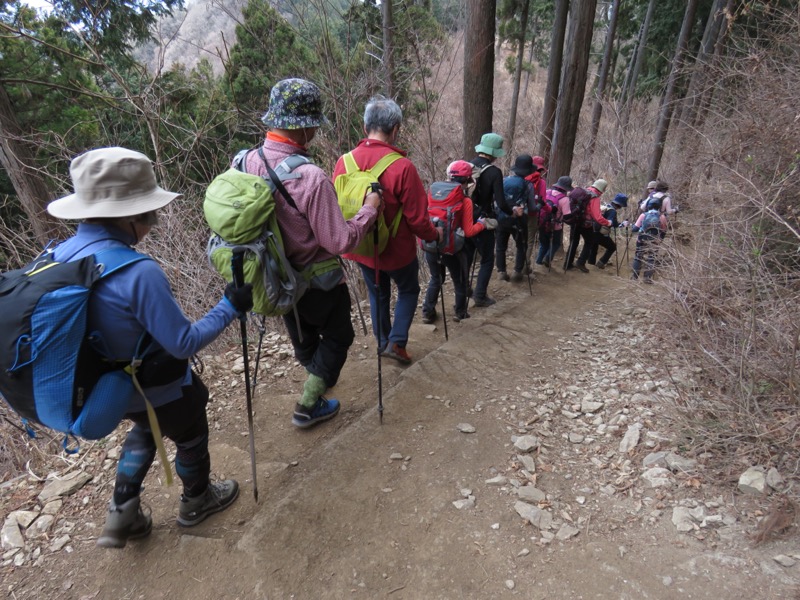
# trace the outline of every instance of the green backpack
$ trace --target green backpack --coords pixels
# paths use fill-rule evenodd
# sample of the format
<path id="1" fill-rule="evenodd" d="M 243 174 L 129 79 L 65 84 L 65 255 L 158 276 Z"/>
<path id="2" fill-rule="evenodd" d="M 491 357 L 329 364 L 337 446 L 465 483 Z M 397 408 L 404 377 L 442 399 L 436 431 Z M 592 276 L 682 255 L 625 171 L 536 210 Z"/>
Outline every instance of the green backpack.
<path id="1" fill-rule="evenodd" d="M 244 250 L 244 280 L 253 285 L 253 312 L 267 316 L 282 316 L 296 309 L 296 304 L 309 288 L 330 290 L 342 280 L 343 272 L 337 259 L 333 258 L 299 268 L 291 264 L 285 254 L 282 234 L 275 211 L 275 191 L 279 191 L 288 204 L 297 211 L 297 206 L 283 185 L 282 181 L 301 177 L 294 171 L 298 166 L 312 162 L 308 158 L 298 155 L 289 156 L 272 171 L 259 148 L 259 153 L 269 173 L 262 177 L 244 172 L 247 150 L 241 151 L 235 158 L 233 167 L 216 177 L 207 188 L 203 207 L 206 220 L 212 232 L 207 247 L 207 255 L 212 266 L 227 281 L 232 281 L 231 261 L 234 250 Z"/>
<path id="2" fill-rule="evenodd" d="M 357 164 L 352 152 L 343 155 L 343 159 L 346 172 L 336 177 L 334 184 L 338 199 L 338 203 L 346 220 L 350 220 L 358 213 L 362 206 L 367 192 L 389 166 L 402 157 L 399 153 L 392 152 L 384 156 L 370 170 L 361 170 Z M 382 214 L 378 217 L 376 224 L 378 231 L 378 254 L 382 253 L 385 249 L 390 238 L 396 236 L 402 216 L 402 207 L 400 207 L 389 228 Z M 372 235 L 367 235 L 351 253 L 366 257 L 375 257 L 374 239 Z"/>

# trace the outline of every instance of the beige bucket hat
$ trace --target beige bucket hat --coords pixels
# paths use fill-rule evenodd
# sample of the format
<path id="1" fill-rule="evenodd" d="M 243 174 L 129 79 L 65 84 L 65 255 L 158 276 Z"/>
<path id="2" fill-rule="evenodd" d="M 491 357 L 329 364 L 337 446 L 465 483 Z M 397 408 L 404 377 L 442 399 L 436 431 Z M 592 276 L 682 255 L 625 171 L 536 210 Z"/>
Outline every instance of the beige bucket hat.
<path id="1" fill-rule="evenodd" d="M 61 219 L 111 218 L 138 215 L 161 208 L 182 195 L 165 190 L 157 185 L 152 162 L 147 156 L 136 151 L 118 147 L 108 147 L 89 151 L 74 158 L 70 166 L 70 172 L 74 187 L 74 194 L 52 201 L 46 208 L 50 214 Z"/>

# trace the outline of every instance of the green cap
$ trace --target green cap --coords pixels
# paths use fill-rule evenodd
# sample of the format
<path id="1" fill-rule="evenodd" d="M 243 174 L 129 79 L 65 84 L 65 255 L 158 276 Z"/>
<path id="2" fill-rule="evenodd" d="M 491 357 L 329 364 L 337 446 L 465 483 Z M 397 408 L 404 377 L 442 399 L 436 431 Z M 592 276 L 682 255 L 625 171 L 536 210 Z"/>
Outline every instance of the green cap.
<path id="1" fill-rule="evenodd" d="M 488 133 L 483 135 L 479 144 L 475 146 L 476 152 L 499 158 L 504 156 L 505 152 L 503 149 L 503 137 L 495 133 Z"/>

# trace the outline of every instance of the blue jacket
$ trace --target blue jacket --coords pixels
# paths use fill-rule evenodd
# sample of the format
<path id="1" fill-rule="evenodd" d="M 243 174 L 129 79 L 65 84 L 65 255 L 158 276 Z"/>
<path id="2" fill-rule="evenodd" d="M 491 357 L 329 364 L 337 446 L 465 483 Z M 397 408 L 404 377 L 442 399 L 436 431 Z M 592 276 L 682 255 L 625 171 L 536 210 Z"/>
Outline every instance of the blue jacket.
<path id="1" fill-rule="evenodd" d="M 104 356 L 113 360 L 130 360 L 144 330 L 151 335 L 155 343 L 177 358 L 189 358 L 213 341 L 238 316 L 233 306 L 224 298 L 199 320 L 193 323 L 185 316 L 172 293 L 167 277 L 155 260 L 143 260 L 132 264 L 98 283 L 90 300 L 88 320 L 89 331 L 97 334 L 99 341 L 96 349 Z M 76 260 L 108 247 L 132 245 L 135 241 L 132 233 L 104 225 L 80 223 L 76 234 L 55 248 L 54 259 L 61 262 Z M 182 386 L 191 383 L 191 373 L 188 367 L 185 375 L 169 384 L 144 389 L 148 399 L 155 406 L 163 405 L 182 397 Z M 130 399 L 128 413 L 146 410 L 140 394 L 133 393 Z"/>

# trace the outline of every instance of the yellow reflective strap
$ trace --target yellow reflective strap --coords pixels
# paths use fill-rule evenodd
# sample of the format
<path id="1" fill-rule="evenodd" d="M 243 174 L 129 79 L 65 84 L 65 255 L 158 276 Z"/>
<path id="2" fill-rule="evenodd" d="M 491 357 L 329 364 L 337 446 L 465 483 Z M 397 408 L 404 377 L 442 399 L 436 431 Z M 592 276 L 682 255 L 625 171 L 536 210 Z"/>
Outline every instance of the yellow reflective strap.
<path id="1" fill-rule="evenodd" d="M 346 172 L 349 174 L 360 170 L 355 160 L 352 151 L 343 156 L 344 163 Z"/>
<path id="2" fill-rule="evenodd" d="M 157 448 L 157 452 L 165 473 L 166 479 L 166 486 L 171 486 L 173 482 L 172 470 L 169 462 L 154 408 L 146 396 L 136 376 L 136 370 L 141 361 L 134 359 L 126 370 L 129 368 L 133 383 L 136 389 L 145 401 L 149 425 Z"/>

